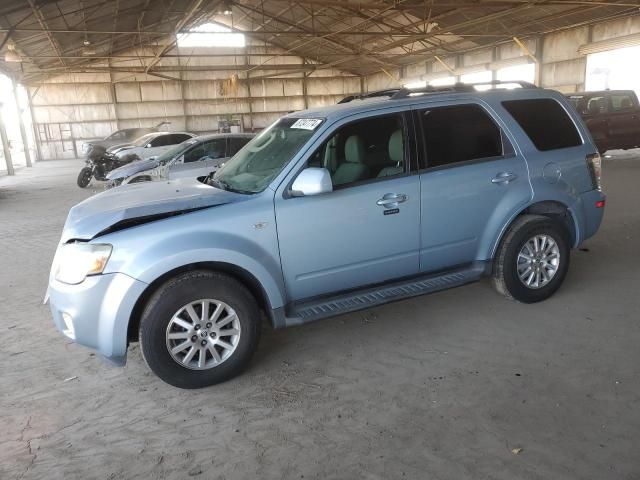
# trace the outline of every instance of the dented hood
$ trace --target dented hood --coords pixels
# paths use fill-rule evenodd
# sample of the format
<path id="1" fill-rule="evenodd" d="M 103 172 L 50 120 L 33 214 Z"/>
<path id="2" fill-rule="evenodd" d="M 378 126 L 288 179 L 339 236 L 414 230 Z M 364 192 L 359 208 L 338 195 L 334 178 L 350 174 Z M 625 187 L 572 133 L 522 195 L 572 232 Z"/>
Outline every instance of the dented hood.
<path id="1" fill-rule="evenodd" d="M 108 190 L 89 198 L 73 207 L 70 211 L 65 224 L 62 239 L 63 243 L 73 239 L 89 240 L 99 234 L 123 226 L 135 224 L 132 220 L 139 219 L 153 221 L 164 217 L 242 200 L 249 197 L 246 195 L 229 192 L 215 188 L 192 179 L 183 179 L 172 181 L 136 183 Z"/>
<path id="2" fill-rule="evenodd" d="M 126 178 L 143 171 L 152 169 L 158 166 L 159 162 L 156 157 L 150 157 L 152 158 L 134 161 L 113 170 L 107 174 L 107 180 L 113 180 Z"/>

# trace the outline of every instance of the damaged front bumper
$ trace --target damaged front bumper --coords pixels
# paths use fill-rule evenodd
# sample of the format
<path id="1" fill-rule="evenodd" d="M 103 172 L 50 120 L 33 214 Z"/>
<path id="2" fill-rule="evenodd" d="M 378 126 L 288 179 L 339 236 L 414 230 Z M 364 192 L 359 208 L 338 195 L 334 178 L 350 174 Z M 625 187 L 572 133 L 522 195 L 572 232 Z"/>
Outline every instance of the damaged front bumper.
<path id="1" fill-rule="evenodd" d="M 137 301 L 148 285 L 120 272 L 86 277 L 84 281 L 76 285 L 69 285 L 55 280 L 51 280 L 47 294 L 55 325 L 64 335 L 77 343 L 93 349 L 112 362 L 122 365 L 126 362 L 128 339 L 128 324 Z"/>

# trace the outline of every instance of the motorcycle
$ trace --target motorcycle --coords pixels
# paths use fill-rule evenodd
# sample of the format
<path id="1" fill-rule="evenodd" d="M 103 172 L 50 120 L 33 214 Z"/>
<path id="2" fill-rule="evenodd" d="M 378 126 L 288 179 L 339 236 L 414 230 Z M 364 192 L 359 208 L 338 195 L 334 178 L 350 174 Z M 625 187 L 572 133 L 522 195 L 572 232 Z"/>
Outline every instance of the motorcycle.
<path id="1" fill-rule="evenodd" d="M 138 158 L 137 155 L 126 155 L 121 158 L 109 152 L 107 152 L 105 148 L 97 146 L 93 146 L 89 152 L 85 161 L 86 166 L 82 168 L 77 177 L 77 185 L 81 188 L 86 188 L 93 178 L 100 181 L 106 181 L 109 172 L 126 164 L 130 163 Z"/>

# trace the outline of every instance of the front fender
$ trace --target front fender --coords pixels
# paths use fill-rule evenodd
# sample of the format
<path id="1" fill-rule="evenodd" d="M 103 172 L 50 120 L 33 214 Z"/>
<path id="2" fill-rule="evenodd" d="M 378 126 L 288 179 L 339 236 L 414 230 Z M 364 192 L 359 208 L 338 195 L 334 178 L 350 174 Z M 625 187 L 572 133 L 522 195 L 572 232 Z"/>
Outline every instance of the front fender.
<path id="1" fill-rule="evenodd" d="M 253 258 L 234 250 L 218 248 L 201 248 L 180 252 L 175 252 L 166 256 L 154 264 L 148 265 L 146 269 L 140 272 L 138 279 L 146 283 L 150 283 L 161 276 L 180 267 L 196 263 L 217 262 L 229 264 L 246 271 L 255 277 L 264 290 L 270 303 L 272 309 L 281 307 L 286 303 L 281 293 L 283 288 L 281 277 L 277 278 L 274 273 L 279 274 L 279 268 L 268 269 Z"/>
<path id="2" fill-rule="evenodd" d="M 268 214 L 273 212 L 273 207 L 243 209 L 241 204 L 221 206 L 146 224 L 99 237 L 96 241 L 113 244 L 113 251 L 104 273 L 119 272 L 148 284 L 165 274 L 183 266 L 199 263 L 218 262 L 232 265 L 248 272 L 260 283 L 273 309 L 284 306 L 284 284 L 280 266 L 275 223 Z M 218 209 L 227 211 L 231 215 L 219 218 Z M 260 228 L 254 227 L 258 221 L 262 221 Z"/>

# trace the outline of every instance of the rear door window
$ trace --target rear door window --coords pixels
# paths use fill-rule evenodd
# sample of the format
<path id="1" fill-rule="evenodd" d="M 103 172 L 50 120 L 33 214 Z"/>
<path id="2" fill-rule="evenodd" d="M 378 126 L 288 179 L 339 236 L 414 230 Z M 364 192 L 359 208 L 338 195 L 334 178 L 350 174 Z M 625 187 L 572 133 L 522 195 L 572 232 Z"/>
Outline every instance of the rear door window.
<path id="1" fill-rule="evenodd" d="M 528 99 L 503 101 L 502 105 L 516 121 L 538 150 L 545 151 L 572 147 L 581 145 L 582 141 L 574 123 L 560 103 L 553 99 L 546 98 L 544 99 Z"/>
<path id="2" fill-rule="evenodd" d="M 488 158 L 502 157 L 504 153 L 503 143 L 507 140 L 503 138 L 501 130 L 492 119 L 480 106 L 472 104 L 438 107 L 418 111 L 426 151 L 427 167 L 432 168 L 452 165 L 463 162 Z"/>

